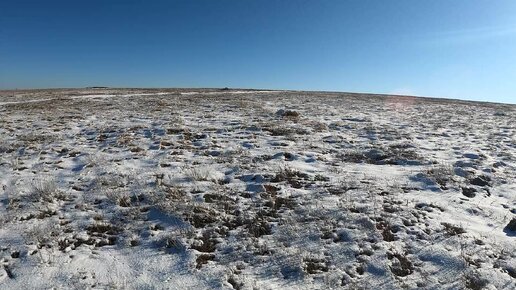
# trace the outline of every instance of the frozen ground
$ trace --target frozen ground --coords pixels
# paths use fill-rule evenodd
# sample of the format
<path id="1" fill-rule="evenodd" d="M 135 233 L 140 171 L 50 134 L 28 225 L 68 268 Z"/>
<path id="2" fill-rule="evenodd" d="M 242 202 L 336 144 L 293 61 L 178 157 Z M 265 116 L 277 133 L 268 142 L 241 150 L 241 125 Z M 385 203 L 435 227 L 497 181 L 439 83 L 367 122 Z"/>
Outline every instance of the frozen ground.
<path id="1" fill-rule="evenodd" d="M 508 105 L 403 97 L 329 93 L 258 91 L 171 90 L 53 90 L 0 92 L 0 289 L 211 289 L 389 289 L 393 288 L 452 289 L 512 289 L 516 288 L 516 106 Z"/>

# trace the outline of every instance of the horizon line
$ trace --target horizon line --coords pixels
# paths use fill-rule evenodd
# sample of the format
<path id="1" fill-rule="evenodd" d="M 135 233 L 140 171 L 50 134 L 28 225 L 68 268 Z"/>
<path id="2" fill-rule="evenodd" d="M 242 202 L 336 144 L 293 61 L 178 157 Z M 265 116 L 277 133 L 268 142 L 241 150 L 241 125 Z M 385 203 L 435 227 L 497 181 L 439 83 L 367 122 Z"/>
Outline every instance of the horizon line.
<path id="1" fill-rule="evenodd" d="M 129 87 L 107 86 L 89 86 L 85 87 L 43 87 L 21 88 L 0 88 L 0 92 L 5 91 L 27 91 L 50 90 L 94 89 L 149 89 L 153 90 L 164 89 L 194 89 L 199 90 L 203 89 L 214 90 L 229 89 L 229 90 L 274 91 L 297 92 L 331 93 L 355 94 L 384 96 L 397 97 L 410 97 L 428 99 L 435 99 L 453 101 L 458 101 L 484 103 L 507 105 L 516 105 L 516 103 L 497 102 L 491 101 L 466 99 L 443 96 L 433 96 L 414 94 L 379 93 L 378 92 L 358 91 L 319 90 L 308 90 L 296 89 L 274 88 L 254 88 L 232 87 L 157 87 Z"/>

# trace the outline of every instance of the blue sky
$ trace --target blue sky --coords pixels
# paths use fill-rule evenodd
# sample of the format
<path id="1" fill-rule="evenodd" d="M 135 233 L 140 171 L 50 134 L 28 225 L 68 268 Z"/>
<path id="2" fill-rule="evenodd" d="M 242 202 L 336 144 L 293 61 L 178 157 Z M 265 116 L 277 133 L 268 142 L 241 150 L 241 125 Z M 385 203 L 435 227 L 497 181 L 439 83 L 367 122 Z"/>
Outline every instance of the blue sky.
<path id="1" fill-rule="evenodd" d="M 516 0 L 485 1 L 475 0 L 406 0 L 388 1 L 358 0 L 354 1 L 336 0 L 232 0 L 106 1 L 98 0 L 52 1 L 0 0 L 0 88 L 75 87 L 94 86 L 144 87 L 234 87 L 346 91 L 409 94 L 516 103 Z"/>

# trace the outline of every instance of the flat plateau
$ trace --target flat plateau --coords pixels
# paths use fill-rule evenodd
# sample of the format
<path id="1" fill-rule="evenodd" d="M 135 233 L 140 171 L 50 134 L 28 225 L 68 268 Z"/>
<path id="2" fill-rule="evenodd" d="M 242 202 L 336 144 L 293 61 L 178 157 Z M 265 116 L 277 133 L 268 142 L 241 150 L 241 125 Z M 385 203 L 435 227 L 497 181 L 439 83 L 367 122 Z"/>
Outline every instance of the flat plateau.
<path id="1" fill-rule="evenodd" d="M 516 289 L 516 105 L 510 105 L 412 97 L 320 92 L 195 89 L 62 89 L 58 90 L 0 91 L 0 289 L 239 289 Z"/>

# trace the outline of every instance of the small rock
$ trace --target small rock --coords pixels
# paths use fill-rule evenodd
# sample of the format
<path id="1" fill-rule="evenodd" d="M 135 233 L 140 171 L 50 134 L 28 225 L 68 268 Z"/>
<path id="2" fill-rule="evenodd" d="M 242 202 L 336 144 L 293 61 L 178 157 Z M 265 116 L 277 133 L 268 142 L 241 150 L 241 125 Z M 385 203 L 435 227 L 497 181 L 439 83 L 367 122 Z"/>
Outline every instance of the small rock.
<path id="1" fill-rule="evenodd" d="M 462 194 L 467 197 L 470 198 L 474 198 L 476 195 L 476 191 L 478 191 L 474 188 L 467 187 L 463 187 L 462 190 Z"/>
<path id="2" fill-rule="evenodd" d="M 507 165 L 506 163 L 502 161 L 498 161 L 498 162 L 493 163 L 493 167 L 496 168 L 503 167 Z"/>
<path id="3" fill-rule="evenodd" d="M 486 176 L 479 176 L 475 178 L 471 180 L 470 179 L 470 184 L 480 186 L 490 186 L 489 182 L 490 180 L 490 178 Z"/>
<path id="4" fill-rule="evenodd" d="M 14 251 L 11 253 L 11 257 L 14 258 L 19 258 L 20 256 L 20 252 L 18 251 Z"/>
<path id="5" fill-rule="evenodd" d="M 504 230 L 507 232 L 512 232 L 516 233 L 516 217 L 513 217 L 512 219 L 505 228 Z"/>
<path id="6" fill-rule="evenodd" d="M 285 152 L 283 153 L 285 160 L 290 161 L 294 160 L 295 159 L 295 155 L 291 153 L 287 152 Z"/>
<path id="7" fill-rule="evenodd" d="M 476 239 L 475 242 L 476 245 L 485 245 L 485 242 L 479 239 Z"/>

